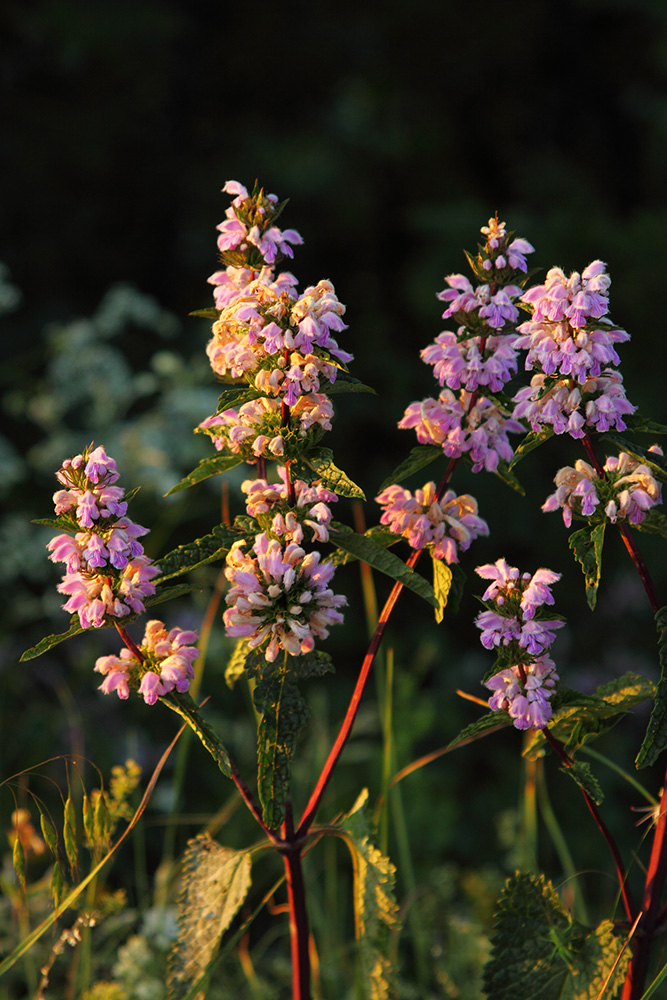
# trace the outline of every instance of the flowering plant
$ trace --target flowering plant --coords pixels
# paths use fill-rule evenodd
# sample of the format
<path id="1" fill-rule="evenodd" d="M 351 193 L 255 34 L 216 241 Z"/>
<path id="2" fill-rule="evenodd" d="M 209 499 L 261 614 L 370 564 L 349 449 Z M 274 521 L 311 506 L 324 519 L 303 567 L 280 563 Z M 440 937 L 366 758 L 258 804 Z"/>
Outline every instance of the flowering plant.
<path id="1" fill-rule="evenodd" d="M 52 525 L 60 532 L 48 545 L 51 561 L 65 563 L 63 608 L 74 616 L 68 633 L 48 637 L 23 656 L 29 659 L 83 630 L 115 626 L 125 647 L 96 660 L 103 693 L 163 704 L 182 717 L 236 788 L 263 834 L 262 846 L 277 849 L 287 884 L 294 1000 L 311 998 L 312 953 L 302 858 L 325 835 L 341 836 L 352 852 L 361 995 L 375 999 L 397 995 L 397 966 L 388 944 L 399 925 L 392 863 L 374 844 L 364 792 L 346 814 L 319 828 L 313 824 L 350 733 L 383 637 L 403 587 L 429 602 L 439 623 L 455 612 L 471 547 L 491 530 L 471 493 L 456 494 L 450 483 L 460 461 L 521 490 L 514 470 L 525 455 L 557 433 L 584 444 L 587 458 L 560 470 L 543 511 L 561 509 L 567 529 L 575 518 L 584 525 L 570 536 L 570 546 L 584 571 L 586 597 L 593 609 L 600 584 L 602 547 L 607 523 L 618 527 L 657 618 L 662 669 L 667 667 L 663 630 L 667 620 L 630 526 L 667 536 L 667 522 L 656 510 L 667 475 L 659 446 L 644 447 L 622 432 L 665 434 L 667 428 L 644 421 L 625 397 L 616 346 L 629 339 L 608 317 L 610 278 L 601 260 L 570 276 L 552 267 L 543 284 L 531 286 L 527 258 L 535 249 L 494 216 L 481 230 L 483 241 L 468 259 L 473 275 L 449 274 L 440 298 L 448 326 L 420 355 L 441 388 L 437 396 L 409 404 L 397 426 L 415 432 L 418 444 L 377 493 L 380 525 L 358 532 L 335 520 L 332 508 L 339 498 L 364 499 L 364 494 L 319 443 L 333 422 L 332 394 L 370 391 L 348 371 L 353 356 L 338 345 L 345 309 L 328 278 L 299 292 L 297 278 L 276 268 L 303 242 L 297 231 L 277 226 L 284 204 L 274 195 L 230 180 L 223 190 L 233 198 L 217 238 L 222 268 L 211 275 L 215 307 L 199 311 L 213 320 L 207 355 L 221 388 L 218 409 L 195 428 L 212 439 L 215 452 L 172 489 L 174 494 L 247 462 L 252 474 L 242 484 L 246 512 L 213 527 L 209 535 L 151 562 L 138 539 L 148 531 L 130 520 L 116 464 L 98 444 L 62 463 Z M 567 688 L 551 650 L 565 624 L 551 590 L 562 574 L 544 566 L 523 572 L 501 557 L 474 570 L 487 584 L 476 620 L 483 647 L 497 657 L 482 683 L 490 694 L 478 701 L 487 710 L 448 743 L 447 751 L 509 726 L 522 732 L 525 757 L 556 756 L 573 779 L 611 852 L 623 915 L 587 928 L 568 912 L 548 880 L 524 870 L 509 879 L 500 899 L 484 980 L 488 997 L 613 996 L 639 1000 L 644 991 L 654 939 L 667 919 L 661 896 L 667 861 L 667 793 L 662 792 L 640 907 L 636 905 L 620 851 L 600 812 L 601 786 L 578 752 L 632 707 L 655 696 L 654 709 L 637 763 L 653 763 L 667 744 L 667 679 L 655 685 L 631 672 L 585 694 Z M 226 671 L 228 685 L 247 679 L 257 719 L 257 798 L 191 693 L 199 651 L 197 632 L 150 619 L 139 643 L 127 628 L 152 605 L 188 590 L 169 581 L 204 564 L 224 560 L 224 634 L 235 643 Z M 298 820 L 293 810 L 292 763 L 309 712 L 301 682 L 333 671 L 333 659 L 320 645 L 343 620 L 348 600 L 333 582 L 339 565 L 354 559 L 391 577 L 394 586 L 375 625 L 345 717 Z M 251 850 L 227 850 L 207 837 L 197 837 L 185 852 L 180 923 L 166 978 L 171 997 L 193 996 L 206 980 L 222 936 L 250 891 Z M 59 913 L 75 900 L 81 886 L 65 897 L 57 841 L 53 838 L 55 902 Z M 441 478 L 410 490 L 401 483 L 444 458 Z M 507 391 L 520 370 L 522 350 L 531 385 Z M 433 585 L 416 568 L 425 550 L 433 563 Z M 23 850 L 17 829 L 14 855 L 20 878 Z M 602 462 L 597 448 L 621 447 Z M 406 562 L 396 554 L 404 540 L 411 550 Z M 527 987 L 526 969 L 536 969 Z"/>

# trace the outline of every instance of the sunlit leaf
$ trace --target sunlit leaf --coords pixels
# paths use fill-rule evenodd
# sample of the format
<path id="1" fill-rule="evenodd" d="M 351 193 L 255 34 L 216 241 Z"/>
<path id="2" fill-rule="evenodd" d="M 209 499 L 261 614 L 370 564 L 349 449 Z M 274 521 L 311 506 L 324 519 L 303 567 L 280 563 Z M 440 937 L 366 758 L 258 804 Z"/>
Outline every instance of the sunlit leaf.
<path id="1" fill-rule="evenodd" d="M 190 487 L 206 479 L 235 467 L 245 460 L 237 455 L 230 455 L 222 454 L 201 460 L 197 467 L 187 476 L 168 491 L 166 496 L 174 494 Z"/>

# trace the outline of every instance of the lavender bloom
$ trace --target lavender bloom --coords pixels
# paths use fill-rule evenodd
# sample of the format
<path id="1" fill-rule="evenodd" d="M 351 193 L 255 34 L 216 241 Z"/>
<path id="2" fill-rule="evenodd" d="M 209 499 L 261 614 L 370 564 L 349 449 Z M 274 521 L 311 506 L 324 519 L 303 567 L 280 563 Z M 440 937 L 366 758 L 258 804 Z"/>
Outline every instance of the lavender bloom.
<path id="1" fill-rule="evenodd" d="M 534 661 L 501 670 L 484 683 L 494 693 L 489 700 L 489 706 L 492 711 L 507 710 L 516 729 L 523 730 L 531 728 L 545 729 L 553 715 L 550 701 L 559 678 L 552 660 L 546 655 Z M 521 670 L 526 678 L 524 683 Z"/>
<path id="2" fill-rule="evenodd" d="M 437 502 L 435 483 L 431 482 L 414 494 L 398 485 L 389 486 L 376 497 L 376 501 L 384 508 L 380 523 L 387 525 L 391 531 L 405 538 L 413 549 L 431 548 L 433 557 L 437 559 L 443 559 L 449 564 L 458 562 L 458 550 L 466 551 L 474 539 L 480 535 L 488 535 L 488 525 L 478 515 L 477 501 L 470 495 L 457 496 L 451 489 Z"/>
<path id="3" fill-rule="evenodd" d="M 153 580 L 160 572 L 144 554 L 143 545 L 137 540 L 149 531 L 126 517 L 127 503 L 123 500 L 124 490 L 112 484 L 119 478 L 115 461 L 107 456 L 102 446 L 92 450 L 92 446 L 82 454 L 66 460 L 55 475 L 67 489 L 57 491 L 54 495 L 56 514 L 69 518 L 73 515 L 80 526 L 87 530 L 55 536 L 48 544 L 51 562 L 65 562 L 66 572 L 58 590 L 69 598 L 63 606 L 64 610 L 78 614 L 82 628 L 101 627 L 109 617 L 118 618 L 145 611 L 144 600 L 155 593 L 156 588 Z"/>
<path id="4" fill-rule="evenodd" d="M 546 389 L 546 375 L 539 373 L 532 377 L 530 385 L 518 391 L 513 400 L 516 405 L 512 414 L 515 419 L 527 419 L 534 433 L 538 433 L 545 426 L 551 426 L 556 434 L 567 433 L 575 439 L 582 438 L 589 429 L 604 432 L 612 428 L 621 431 L 626 429 L 624 417 L 634 412 L 635 408 L 626 398 L 621 375 L 612 369 L 605 369 L 600 376 L 587 378 L 583 385 L 576 384 L 570 379 L 561 379 Z"/>
<path id="5" fill-rule="evenodd" d="M 348 603 L 344 596 L 334 594 L 329 585 L 336 569 L 330 561 L 323 562 L 319 552 L 307 553 L 293 541 L 284 546 L 280 542 L 263 533 L 257 535 L 251 553 L 244 553 L 245 541 L 236 542 L 228 553 L 225 573 L 232 586 L 225 599 L 228 607 L 223 616 L 227 636 L 247 639 L 249 647 L 263 649 L 266 661 L 273 662 L 281 649 L 294 657 L 314 650 L 315 638 L 327 638 L 330 625 L 342 623 L 344 617 L 337 609 Z"/>
<path id="6" fill-rule="evenodd" d="M 98 658 L 94 669 L 105 676 L 100 688 L 106 694 L 116 692 L 121 699 L 127 699 L 131 690 L 135 690 L 143 696 L 145 702 L 152 706 L 158 698 L 175 689 L 180 692 L 187 692 L 193 673 L 193 664 L 200 653 L 195 644 L 198 640 L 197 633 L 175 627 L 168 632 L 160 620 L 152 620 L 147 623 L 144 638 L 139 650 L 143 655 L 143 662 L 139 662 L 129 649 L 123 648 L 118 657 L 111 655 Z"/>
<path id="7" fill-rule="evenodd" d="M 304 537 L 304 527 L 310 529 L 314 541 L 325 543 L 329 538 L 328 526 L 332 515 L 328 505 L 339 498 L 333 492 L 320 485 L 309 485 L 301 480 L 295 480 L 292 485 L 296 499 L 296 507 L 292 507 L 289 502 L 286 470 L 281 465 L 277 472 L 283 482 L 270 485 L 265 479 L 247 480 L 241 486 L 242 491 L 247 494 L 246 507 L 248 514 L 256 519 L 267 533 L 278 537 L 283 543 L 292 542 L 301 544 Z"/>

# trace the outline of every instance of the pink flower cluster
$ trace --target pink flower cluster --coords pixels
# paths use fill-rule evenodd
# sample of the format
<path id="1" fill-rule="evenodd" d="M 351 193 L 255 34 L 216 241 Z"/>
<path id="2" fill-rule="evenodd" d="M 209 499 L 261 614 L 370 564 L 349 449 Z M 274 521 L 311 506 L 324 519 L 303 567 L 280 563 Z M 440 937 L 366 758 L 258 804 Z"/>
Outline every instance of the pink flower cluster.
<path id="1" fill-rule="evenodd" d="M 478 472 L 483 468 L 492 473 L 497 470 L 500 459 L 510 462 L 514 453 L 508 438 L 508 433 L 522 433 L 524 429 L 518 421 L 507 417 L 497 405 L 485 396 L 477 396 L 473 403 L 472 394 L 464 390 L 457 395 L 447 389 L 442 391 L 437 399 L 429 398 L 410 404 L 398 426 L 403 429 L 413 428 L 420 443 L 441 445 L 445 455 L 451 458 L 457 458 L 466 453 L 470 455 L 473 472 Z"/>
<path id="2" fill-rule="evenodd" d="M 447 491 L 441 499 L 437 501 L 435 484 L 431 482 L 414 494 L 398 485 L 390 485 L 375 498 L 384 509 L 381 518 L 381 524 L 387 525 L 392 532 L 405 538 L 413 549 L 430 548 L 434 558 L 443 559 L 449 564 L 458 562 L 458 552 L 467 550 L 475 537 L 489 534 L 486 522 L 478 516 L 477 501 L 469 494 L 458 496 L 452 491 Z"/>
<path id="3" fill-rule="evenodd" d="M 626 452 L 621 452 L 618 457 L 609 457 L 604 464 L 604 477 L 600 477 L 592 466 L 583 460 L 577 460 L 574 467 L 567 466 L 559 470 L 555 478 L 556 490 L 542 505 L 542 511 L 550 512 L 561 508 L 564 523 L 568 527 L 572 524 L 573 514 L 587 518 L 596 514 L 599 506 L 603 512 L 597 520 L 609 519 L 613 524 L 618 520 L 625 520 L 632 524 L 641 524 L 652 507 L 662 502 L 661 487 L 647 464 L 642 463 Z M 661 455 L 663 450 L 654 445 L 648 451 Z"/>
<path id="4" fill-rule="evenodd" d="M 146 555 L 138 539 L 149 531 L 127 517 L 127 502 L 123 500 L 124 490 L 114 485 L 119 477 L 115 461 L 109 457 L 101 446 L 93 450 L 92 446 L 81 454 L 66 460 L 55 475 L 64 488 L 54 494 L 55 511 L 67 533 L 58 535 L 48 543 L 51 561 L 65 563 L 66 573 L 57 590 L 70 597 L 62 608 L 71 613 L 77 613 L 82 628 L 101 627 L 108 616 L 121 618 L 132 613 L 144 613 L 144 598 L 154 595 L 156 589 L 153 579 L 160 573 Z"/>
<path id="5" fill-rule="evenodd" d="M 347 329 L 342 317 L 346 307 L 339 301 L 331 281 L 322 280 L 299 294 L 295 277 L 288 273 L 274 275 L 273 266 L 281 255 L 293 256 L 291 246 L 303 241 L 293 230 L 281 231 L 273 224 L 281 208 L 275 195 L 266 195 L 256 188 L 251 194 L 237 181 L 229 181 L 223 190 L 236 196 L 220 229 L 218 244 L 226 267 L 211 276 L 218 313 L 206 351 L 214 372 L 226 381 L 237 381 L 261 394 L 261 398 L 211 416 L 199 426 L 213 437 L 217 449 L 239 453 L 250 462 L 262 458 L 286 458 L 289 435 L 310 430 L 310 437 L 330 428 L 331 406 L 321 389 L 334 382 L 353 356 L 338 345 L 335 335 Z"/>
<path id="6" fill-rule="evenodd" d="M 256 535 L 252 550 L 245 552 L 246 541 L 235 542 L 228 554 L 225 574 L 232 586 L 225 598 L 228 607 L 223 616 L 227 636 L 246 639 L 250 648 L 262 650 L 267 661 L 273 662 L 281 649 L 292 657 L 313 651 L 316 638 L 326 638 L 330 626 L 342 623 L 344 617 L 338 609 L 347 603 L 345 596 L 334 594 L 329 585 L 336 569 L 330 561 L 322 561 L 319 551 L 307 553 L 294 540 L 285 543 L 264 533 Z"/>
<path id="7" fill-rule="evenodd" d="M 241 486 L 242 491 L 247 494 L 246 507 L 248 514 L 256 519 L 265 532 L 285 542 L 300 544 L 304 538 L 304 527 L 310 530 L 314 541 L 326 543 L 329 538 L 328 528 L 332 515 L 328 504 L 336 502 L 338 498 L 333 492 L 318 484 L 309 485 L 300 479 L 292 483 L 297 506 L 290 506 L 287 479 L 284 467 L 279 467 L 278 474 L 282 482 L 270 485 L 265 479 L 247 480 Z"/>
<path id="8" fill-rule="evenodd" d="M 629 334 L 612 323 L 608 316 L 610 278 L 603 261 L 595 260 L 580 274 L 574 271 L 568 278 L 560 268 L 551 268 L 544 284 L 532 287 L 521 298 L 532 311 L 532 318 L 518 327 L 519 337 L 514 346 L 527 350 L 525 368 L 538 371 L 530 386 L 516 393 L 514 417 L 528 419 L 534 432 L 543 425 L 552 426 L 556 433 L 566 433 L 581 438 L 587 429 L 594 428 L 602 432 L 611 428 L 625 430 L 624 417 L 636 409 L 627 401 L 621 375 L 612 367 L 621 363 L 614 345 L 629 340 Z"/>
<path id="9" fill-rule="evenodd" d="M 210 435 L 217 450 L 241 455 L 246 461 L 253 462 L 259 457 L 278 460 L 293 458 L 321 437 L 322 433 L 331 429 L 333 406 L 326 395 L 315 393 L 299 397 L 290 411 L 290 424 L 288 429 L 284 426 L 281 401 L 276 398 L 261 397 L 243 404 L 237 408 L 229 408 L 207 418 L 199 425 L 198 430 Z"/>
<path id="10" fill-rule="evenodd" d="M 167 632 L 165 625 L 160 620 L 152 620 L 147 623 L 144 638 L 139 650 L 143 658 L 141 662 L 128 648 L 123 648 L 118 656 L 110 655 L 97 658 L 95 670 L 105 676 L 100 688 L 106 694 L 116 692 L 121 699 L 127 699 L 131 691 L 138 691 L 148 705 L 154 705 L 158 698 L 175 689 L 181 693 L 187 691 L 193 674 L 193 664 L 200 652 L 196 645 L 199 635 L 194 631 L 187 631 L 176 627 Z"/>
<path id="11" fill-rule="evenodd" d="M 560 575 L 548 569 L 538 569 L 532 576 L 508 565 L 505 559 L 480 566 L 475 569 L 482 578 L 491 581 L 482 598 L 488 609 L 477 616 L 476 623 L 481 632 L 481 641 L 485 648 L 498 650 L 497 670 L 484 684 L 493 692 L 488 705 L 493 710 L 507 710 L 516 729 L 545 728 L 552 716 L 551 700 L 558 678 L 554 664 L 547 653 L 564 621 L 543 615 L 542 606 L 555 603 L 550 586 L 560 579 Z"/>

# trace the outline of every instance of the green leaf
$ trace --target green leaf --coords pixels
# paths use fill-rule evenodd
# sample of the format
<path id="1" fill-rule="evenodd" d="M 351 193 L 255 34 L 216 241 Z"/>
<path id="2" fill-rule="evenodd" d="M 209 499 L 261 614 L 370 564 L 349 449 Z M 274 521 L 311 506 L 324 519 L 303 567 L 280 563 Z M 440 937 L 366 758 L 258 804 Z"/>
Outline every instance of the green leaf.
<path id="1" fill-rule="evenodd" d="M 81 531 L 81 525 L 77 522 L 75 517 L 64 515 L 58 517 L 50 518 L 42 518 L 32 519 L 30 523 L 42 526 L 46 526 L 62 532 L 75 533 Z"/>
<path id="2" fill-rule="evenodd" d="M 441 560 L 434 557 L 432 560 L 433 566 L 433 588 L 438 604 L 435 610 L 435 619 L 438 624 L 443 621 L 445 611 L 452 582 L 452 572 L 448 565 Z"/>
<path id="3" fill-rule="evenodd" d="M 450 566 L 452 573 L 452 580 L 448 600 L 448 605 L 452 614 L 454 615 L 458 614 L 467 581 L 467 575 L 459 563 L 455 563 Z"/>
<path id="4" fill-rule="evenodd" d="M 340 824 L 341 833 L 350 851 L 354 874 L 354 903 L 356 936 L 361 968 L 360 984 L 363 996 L 369 1000 L 387 1000 L 396 995 L 397 964 L 390 956 L 391 938 L 399 933 L 399 913 L 394 893 L 395 881 L 395 867 L 371 842 L 365 808 L 369 792 L 365 788 L 360 794 L 353 808 Z"/>
<path id="5" fill-rule="evenodd" d="M 180 584 L 173 586 L 161 587 L 159 579 L 157 582 L 158 588 L 156 594 L 150 597 L 146 598 L 143 602 L 146 608 L 152 607 L 159 604 L 181 597 L 197 589 L 189 584 Z M 103 628 L 113 624 L 117 619 L 110 620 L 106 618 Z M 118 620 L 120 624 L 134 619 L 135 615 L 131 619 L 125 618 Z"/>
<path id="6" fill-rule="evenodd" d="M 379 493 L 391 485 L 400 483 L 414 473 L 420 470 L 439 458 L 444 457 L 442 447 L 437 445 L 418 445 L 413 448 L 408 456 L 381 485 Z"/>
<path id="7" fill-rule="evenodd" d="M 604 796 L 602 789 L 590 766 L 587 762 L 574 761 L 571 767 L 561 766 L 559 770 L 572 778 L 579 787 L 586 792 L 595 803 L 599 805 L 603 802 Z"/>
<path id="8" fill-rule="evenodd" d="M 597 591 L 600 582 L 602 551 L 606 522 L 602 522 L 592 527 L 587 526 L 571 534 L 568 543 L 576 558 L 580 562 L 585 577 L 587 602 L 592 611 L 596 607 Z"/>
<path id="9" fill-rule="evenodd" d="M 24 662 L 36 658 L 67 639 L 72 637 L 84 631 L 80 624 L 78 616 L 74 616 L 69 629 L 65 632 L 60 634 L 53 634 L 44 638 L 33 647 L 25 651 L 21 656 L 19 662 Z"/>
<path id="10" fill-rule="evenodd" d="M 467 726 L 448 744 L 447 749 L 449 751 L 473 742 L 491 733 L 512 725 L 512 721 L 507 712 L 503 711 L 491 711 Z"/>
<path id="11" fill-rule="evenodd" d="M 327 395 L 346 393 L 367 393 L 377 395 L 376 390 L 369 386 L 363 383 L 343 369 L 338 369 L 336 380 L 327 387 Z"/>
<path id="12" fill-rule="evenodd" d="M 210 318 L 217 320 L 221 311 L 213 307 L 208 307 L 206 308 L 198 309 L 190 312 L 188 315 L 194 317 Z"/>
<path id="13" fill-rule="evenodd" d="M 206 971 L 219 946 L 222 937 L 246 898 L 251 884 L 251 864 L 249 852 L 223 847 L 204 834 L 189 841 L 183 857 L 178 910 L 179 933 L 168 957 L 167 988 L 167 1000 L 182 1000 L 199 986 L 195 996 L 198 1000 L 206 995 Z"/>
<path id="14" fill-rule="evenodd" d="M 245 460 L 237 455 L 226 455 L 222 454 L 201 460 L 197 467 L 187 476 L 169 490 L 165 496 L 174 494 L 190 487 L 206 479 L 235 467 Z"/>
<path id="15" fill-rule="evenodd" d="M 655 685 L 649 680 L 630 671 L 622 676 L 598 687 L 594 695 L 584 695 L 574 691 L 568 691 L 563 694 L 561 703 L 555 709 L 549 725 L 550 732 L 562 743 L 570 757 L 581 747 L 591 742 L 610 729 L 620 716 L 655 696 Z M 544 749 L 546 741 L 542 730 L 533 730 L 527 733 L 523 754 L 529 759 L 535 759 Z"/>
<path id="16" fill-rule="evenodd" d="M 203 717 L 199 708 L 189 694 L 173 691 L 160 697 L 160 701 L 186 721 L 205 748 L 213 758 L 221 772 L 227 777 L 231 777 L 231 764 L 225 747 L 218 735 L 213 728 Z"/>
<path id="17" fill-rule="evenodd" d="M 655 697 L 655 702 L 644 739 L 636 760 L 636 768 L 652 765 L 656 761 L 660 753 L 667 744 L 667 606 L 660 609 L 655 616 L 656 626 L 659 632 L 658 645 L 661 674 Z"/>
<path id="18" fill-rule="evenodd" d="M 338 495 L 353 498 L 366 499 L 363 491 L 341 470 L 333 463 L 333 453 L 329 448 L 317 447 L 303 457 L 303 462 L 313 470 L 322 481 L 323 485 Z"/>
<path id="19" fill-rule="evenodd" d="M 542 876 L 518 872 L 507 881 L 495 915 L 491 957 L 484 971 L 485 990 L 488 1000 L 598 1000 L 606 980 L 623 948 L 623 939 L 614 935 L 612 921 L 604 921 L 592 931 L 573 920 L 562 904 L 551 883 Z M 610 991 L 604 997 L 611 998 L 622 984 L 630 955 L 629 948 L 618 962 Z"/>
<path id="20" fill-rule="evenodd" d="M 525 497 L 525 490 L 516 476 L 511 470 L 507 463 L 501 460 L 495 472 L 495 473 L 502 481 L 516 492 Z"/>
<path id="21" fill-rule="evenodd" d="M 512 469 L 528 454 L 546 442 L 553 436 L 554 432 L 552 427 L 545 427 L 539 432 L 530 431 L 515 450 L 514 455 L 509 465 L 509 469 Z"/>
<path id="22" fill-rule="evenodd" d="M 220 413 L 228 409 L 237 409 L 245 403 L 261 397 L 262 393 L 254 388 L 246 384 L 239 386 L 233 386 L 223 389 L 219 397 L 216 413 Z"/>
<path id="23" fill-rule="evenodd" d="M 397 535 L 382 525 L 375 525 L 365 531 L 363 536 L 369 539 L 375 544 L 385 549 L 389 548 L 399 542 L 401 536 Z M 340 548 L 330 556 L 331 561 L 336 565 L 345 565 L 351 562 L 356 561 L 358 557 L 351 552 Z M 338 522 L 332 521 L 330 525 L 330 531 L 341 531 L 346 534 L 352 534 L 352 529 Z"/>
<path id="24" fill-rule="evenodd" d="M 642 417 L 638 410 L 624 419 L 632 431 L 650 434 L 656 434 L 663 435 L 667 434 L 667 425 Z M 609 436 L 607 433 L 605 436 Z"/>
<path id="25" fill-rule="evenodd" d="M 333 661 L 329 653 L 314 650 L 308 653 L 295 657 L 290 657 L 288 662 L 290 671 L 300 679 L 323 676 L 329 673 L 335 672 Z"/>
<path id="26" fill-rule="evenodd" d="M 235 541 L 241 538 L 239 534 L 224 525 L 216 525 L 211 533 L 184 545 L 179 546 L 154 563 L 160 570 L 161 576 L 159 580 L 163 581 L 190 571 L 202 565 L 223 559 Z"/>
<path id="27" fill-rule="evenodd" d="M 438 607 L 438 601 L 430 584 L 421 576 L 409 567 L 396 555 L 372 541 L 368 536 L 355 533 L 330 530 L 329 535 L 330 542 L 339 548 L 351 553 L 357 558 L 405 586 L 421 597 L 434 607 Z"/>
<path id="28" fill-rule="evenodd" d="M 287 667 L 283 665 L 277 668 L 266 670 L 257 683 L 254 693 L 254 699 L 257 710 L 262 715 L 258 728 L 258 790 L 265 823 L 271 829 L 278 829 L 284 819 L 286 802 L 289 795 L 292 759 L 298 735 L 308 719 L 308 707 Z"/>
<path id="29" fill-rule="evenodd" d="M 239 639 L 229 660 L 225 672 L 225 680 L 228 687 L 232 689 L 245 671 L 246 661 L 249 651 L 247 640 Z"/>

